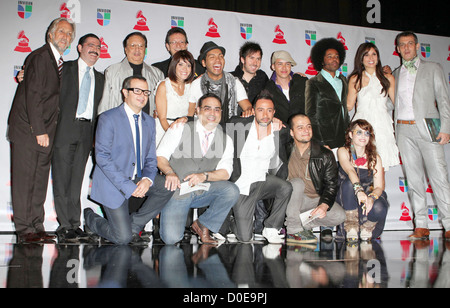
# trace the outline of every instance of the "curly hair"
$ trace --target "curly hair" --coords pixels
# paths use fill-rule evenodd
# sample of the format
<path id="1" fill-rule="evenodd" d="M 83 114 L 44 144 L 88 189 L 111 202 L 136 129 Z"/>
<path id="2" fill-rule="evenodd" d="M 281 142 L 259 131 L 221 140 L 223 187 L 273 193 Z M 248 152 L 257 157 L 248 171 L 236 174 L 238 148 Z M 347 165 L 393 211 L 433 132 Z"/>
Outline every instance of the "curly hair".
<path id="1" fill-rule="evenodd" d="M 311 50 L 310 58 L 316 71 L 322 70 L 324 57 L 327 50 L 330 49 L 334 49 L 339 53 L 340 67 L 344 62 L 346 54 L 344 45 L 341 42 L 334 38 L 325 38 L 315 43 Z"/>
<path id="2" fill-rule="evenodd" d="M 374 130 L 371 124 L 367 121 L 363 119 L 358 119 L 352 122 L 351 122 L 346 131 L 345 138 L 345 148 L 349 151 L 350 160 L 352 159 L 351 148 L 352 143 L 352 139 L 350 138 L 349 133 L 354 131 L 357 125 L 361 129 L 370 132 L 370 136 L 369 141 L 365 148 L 365 152 L 367 159 L 367 165 L 370 174 L 374 170 L 377 162 L 377 152 L 375 143 L 375 139 Z"/>

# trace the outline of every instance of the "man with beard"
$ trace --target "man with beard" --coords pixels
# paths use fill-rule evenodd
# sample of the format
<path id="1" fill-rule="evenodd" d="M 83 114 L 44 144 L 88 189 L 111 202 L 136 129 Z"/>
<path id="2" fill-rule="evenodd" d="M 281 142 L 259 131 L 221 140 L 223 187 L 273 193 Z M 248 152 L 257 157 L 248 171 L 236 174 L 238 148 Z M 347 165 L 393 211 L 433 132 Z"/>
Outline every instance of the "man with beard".
<path id="1" fill-rule="evenodd" d="M 8 133 L 11 149 L 12 204 L 13 208 L 15 229 L 20 242 L 39 242 L 52 239 L 55 237 L 45 232 L 44 225 L 45 214 L 44 205 L 46 198 L 51 159 L 59 109 L 60 89 L 60 81 L 63 64 L 62 56 L 75 37 L 75 25 L 71 22 L 64 18 L 58 18 L 51 23 L 47 31 L 47 43 L 30 54 L 25 61 L 25 70 L 24 79 L 19 85 L 13 102 L 8 121 L 9 128 Z"/>
<path id="2" fill-rule="evenodd" d="M 78 59 L 64 63 L 60 100 L 60 111 L 54 145 L 54 153 L 52 159 L 52 172 L 55 209 L 58 221 L 60 225 L 56 231 L 60 243 L 65 241 L 72 242 L 89 237 L 80 228 L 81 205 L 80 198 L 82 184 L 87 160 L 93 147 L 93 137 L 97 114 L 97 108 L 103 93 L 104 79 L 103 74 L 95 70 L 94 66 L 99 58 L 101 45 L 100 40 L 95 34 L 89 33 L 79 39 L 77 48 L 79 55 Z"/>
<path id="3" fill-rule="evenodd" d="M 317 242 L 317 238 L 311 233 L 313 228 L 319 226 L 336 226 L 345 221 L 345 212 L 339 204 L 335 203 L 338 187 L 338 168 L 333 152 L 312 139 L 313 135 L 313 131 L 310 119 L 306 116 L 302 114 L 296 114 L 291 117 L 289 121 L 290 133 L 294 140 L 293 148 L 290 154 L 288 167 L 289 171 L 288 179 L 291 184 L 293 189 L 286 213 L 287 243 L 313 243 Z M 299 215 L 311 209 L 308 221 L 302 221 Z"/>
<path id="4" fill-rule="evenodd" d="M 288 140 L 287 128 L 280 128 L 280 124 L 273 124 L 275 109 L 271 94 L 266 89 L 257 96 L 254 108 L 256 115 L 248 118 L 234 117 L 229 121 L 234 125 L 227 126 L 227 133 L 231 135 L 235 144 L 234 169 L 230 180 L 235 182 L 240 191 L 240 196 L 236 204 L 233 208 L 237 240 L 244 242 L 252 241 L 253 232 L 253 218 L 257 201 L 268 199 L 274 199 L 269 215 L 265 220 L 262 234 L 269 243 L 279 244 L 285 242 L 278 232 L 283 226 L 286 208 L 291 196 L 292 188 L 291 184 L 285 181 L 287 174 L 287 162 L 285 146 Z M 232 224 L 231 229 L 235 228 Z"/>

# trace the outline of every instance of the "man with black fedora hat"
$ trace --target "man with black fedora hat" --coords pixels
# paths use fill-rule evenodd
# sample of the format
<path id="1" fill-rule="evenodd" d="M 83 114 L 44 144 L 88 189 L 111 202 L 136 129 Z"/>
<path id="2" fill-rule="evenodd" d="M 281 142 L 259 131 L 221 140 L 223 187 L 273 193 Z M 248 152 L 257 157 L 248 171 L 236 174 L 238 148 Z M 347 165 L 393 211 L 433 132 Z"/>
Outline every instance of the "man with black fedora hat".
<path id="1" fill-rule="evenodd" d="M 227 122 L 232 116 L 241 115 L 247 117 L 252 114 L 252 106 L 247 96 L 245 89 L 240 81 L 230 73 L 224 72 L 225 60 L 224 56 L 226 51 L 224 47 L 219 46 L 210 40 L 202 46 L 198 60 L 206 69 L 206 73 L 192 83 L 189 102 L 196 103 L 201 96 L 208 93 L 213 93 L 220 97 L 222 102 L 222 117 L 221 124 Z M 189 115 L 192 115 L 194 110 L 190 110 Z"/>

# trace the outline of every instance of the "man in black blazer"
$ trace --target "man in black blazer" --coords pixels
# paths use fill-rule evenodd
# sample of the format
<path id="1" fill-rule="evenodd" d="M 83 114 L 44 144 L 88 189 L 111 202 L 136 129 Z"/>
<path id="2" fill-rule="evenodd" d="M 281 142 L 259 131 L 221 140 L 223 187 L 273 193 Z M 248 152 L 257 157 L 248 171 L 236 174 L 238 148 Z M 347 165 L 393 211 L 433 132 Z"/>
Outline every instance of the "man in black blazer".
<path id="1" fill-rule="evenodd" d="M 89 33 L 80 38 L 77 47 L 80 57 L 74 61 L 69 61 L 64 64 L 60 98 L 60 111 L 54 145 L 54 153 L 52 159 L 53 188 L 55 208 L 59 225 L 56 233 L 60 242 L 65 241 L 71 242 L 89 237 L 80 228 L 81 207 L 80 196 L 87 161 L 93 146 L 93 139 L 97 113 L 97 108 L 103 94 L 104 78 L 103 74 L 95 70 L 94 66 L 99 58 L 101 45 L 99 38 L 95 34 Z"/>
<path id="2" fill-rule="evenodd" d="M 25 78 L 18 86 L 8 119 L 8 136 L 11 147 L 11 168 L 13 217 L 16 233 L 20 242 L 38 242 L 55 238 L 44 231 L 44 205 L 46 198 L 51 157 L 59 110 L 60 80 L 60 72 L 58 63 L 62 64 L 62 55 L 75 37 L 75 24 L 64 18 L 58 18 L 51 23 L 47 31 L 47 43 L 30 54 L 25 61 Z"/>

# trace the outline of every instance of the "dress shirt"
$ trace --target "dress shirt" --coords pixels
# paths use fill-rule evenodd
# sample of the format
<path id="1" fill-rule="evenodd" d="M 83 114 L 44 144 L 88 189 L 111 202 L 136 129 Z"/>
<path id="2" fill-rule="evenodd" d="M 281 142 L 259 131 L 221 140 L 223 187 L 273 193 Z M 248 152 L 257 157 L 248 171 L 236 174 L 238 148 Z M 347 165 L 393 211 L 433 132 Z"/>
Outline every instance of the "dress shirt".
<path id="1" fill-rule="evenodd" d="M 135 120 L 133 116 L 135 114 L 133 110 L 125 103 L 124 104 L 124 109 L 128 118 L 133 138 L 134 148 L 136 154 L 136 144 L 135 139 L 136 141 L 136 135 Z M 140 133 L 140 143 L 141 143 L 140 147 L 142 150 L 142 111 L 137 114 L 139 115 L 138 122 Z M 137 173 L 137 164 L 135 164 L 134 173 L 132 174 L 136 175 Z M 142 161 L 142 157 L 146 154 L 144 154 L 141 149 L 141 159 Z M 144 166 L 142 162 L 141 163 L 142 168 L 143 170 Z"/>
<path id="2" fill-rule="evenodd" d="M 240 190 L 240 194 L 245 195 L 249 195 L 250 188 L 251 184 L 260 181 L 265 181 L 270 165 L 271 160 L 274 155 L 276 155 L 276 150 L 274 141 L 273 126 L 271 124 L 271 134 L 259 140 L 258 137 L 256 125 L 256 120 L 254 120 L 248 134 L 248 136 L 243 147 L 240 155 L 241 165 L 241 175 L 235 183 Z"/>
<path id="3" fill-rule="evenodd" d="M 415 120 L 414 112 L 413 107 L 413 98 L 415 82 L 417 71 L 416 74 L 411 74 L 403 64 L 400 69 L 399 78 L 398 90 L 398 94 L 399 106 L 397 114 L 397 119 L 402 120 Z M 420 64 L 420 58 L 418 58 L 414 64 L 418 68 Z"/>
<path id="4" fill-rule="evenodd" d="M 90 72 L 89 72 L 91 79 L 91 83 L 90 90 L 88 98 L 88 104 L 87 104 L 85 112 L 81 114 L 77 114 L 76 117 L 79 118 L 83 118 L 92 120 L 93 114 L 93 102 L 94 98 L 95 80 L 94 71 L 93 67 L 90 67 Z M 78 84 L 79 89 L 81 88 L 81 84 L 88 66 L 80 57 L 78 60 L 78 68 L 79 86 Z"/>
<path id="5" fill-rule="evenodd" d="M 164 135 L 157 149 L 157 156 L 161 156 L 169 160 L 176 149 L 180 144 L 184 128 L 184 125 L 177 125 L 168 129 Z M 232 139 L 224 133 L 227 139 L 226 146 L 222 157 L 216 167 L 216 170 L 225 169 L 228 173 L 229 178 L 232 174 L 233 168 L 233 162 L 234 148 Z M 205 132 L 207 131 L 202 125 L 200 120 L 196 120 L 196 130 L 199 136 L 200 143 L 204 138 Z M 213 132 L 209 137 L 210 142 L 209 143 L 208 150 L 215 136 L 216 128 L 214 128 L 212 132 Z"/>
<path id="6" fill-rule="evenodd" d="M 59 61 L 59 60 L 62 56 L 56 48 L 52 43 L 49 43 L 50 46 L 54 57 L 56 61 L 57 66 Z"/>
<path id="7" fill-rule="evenodd" d="M 332 77 L 330 73 L 322 69 L 320 72 L 325 79 L 331 84 L 340 100 L 342 100 L 342 90 L 343 86 L 342 81 L 339 77 L 340 75 L 340 71 L 336 71 L 334 77 Z"/>

